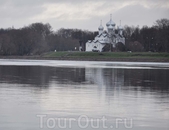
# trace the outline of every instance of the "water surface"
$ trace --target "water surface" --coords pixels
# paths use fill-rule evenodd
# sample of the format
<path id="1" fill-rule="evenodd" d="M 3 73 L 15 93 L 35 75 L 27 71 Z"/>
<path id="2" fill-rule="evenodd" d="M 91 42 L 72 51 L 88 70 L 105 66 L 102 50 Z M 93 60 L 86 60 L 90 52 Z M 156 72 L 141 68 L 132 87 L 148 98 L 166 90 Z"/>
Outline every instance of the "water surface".
<path id="1" fill-rule="evenodd" d="M 48 130 L 46 121 L 50 118 L 68 118 L 73 118 L 78 120 L 81 115 L 85 115 L 90 119 L 89 122 L 93 119 L 100 119 L 104 117 L 109 120 L 106 121 L 107 129 L 112 129 L 111 126 L 115 126 L 116 119 L 132 119 L 133 123 L 133 129 L 161 130 L 168 130 L 169 128 L 169 74 L 169 63 L 157 63 L 125 62 L 99 62 L 77 61 L 60 61 L 38 60 L 0 60 L 0 130 L 36 130 L 40 129 L 40 122 L 37 115 L 44 115 L 46 116 L 43 123 L 43 129 Z M 76 122 L 72 122 L 72 129 L 80 129 Z M 122 122 L 119 129 L 125 129 Z M 59 129 L 56 124 L 54 129 Z M 88 130 L 92 129 L 89 124 Z M 96 129 L 104 129 L 100 127 Z"/>

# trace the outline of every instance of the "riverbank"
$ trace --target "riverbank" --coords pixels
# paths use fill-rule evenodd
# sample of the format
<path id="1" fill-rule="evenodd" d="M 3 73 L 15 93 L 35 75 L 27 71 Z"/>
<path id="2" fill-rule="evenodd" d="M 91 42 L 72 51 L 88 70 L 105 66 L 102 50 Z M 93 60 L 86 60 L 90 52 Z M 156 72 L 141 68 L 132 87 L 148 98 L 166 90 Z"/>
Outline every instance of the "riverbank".
<path id="1" fill-rule="evenodd" d="M 169 62 L 169 53 L 162 53 L 144 52 L 135 53 L 125 52 L 104 52 L 100 53 L 94 52 L 48 52 L 50 53 L 45 53 L 41 55 L 35 56 L 0 56 L 0 59 L 26 59 L 43 60 L 67 60 L 84 61 L 118 61 L 135 62 Z"/>

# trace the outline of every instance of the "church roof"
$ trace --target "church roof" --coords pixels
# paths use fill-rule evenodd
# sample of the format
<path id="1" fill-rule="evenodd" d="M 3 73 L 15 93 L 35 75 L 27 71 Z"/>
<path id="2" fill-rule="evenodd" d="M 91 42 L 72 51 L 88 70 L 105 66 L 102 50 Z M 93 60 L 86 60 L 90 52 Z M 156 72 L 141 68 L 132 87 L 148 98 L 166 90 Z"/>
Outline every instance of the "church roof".
<path id="1" fill-rule="evenodd" d="M 109 34 L 106 33 L 104 33 L 103 36 L 105 37 Z"/>
<path id="2" fill-rule="evenodd" d="M 86 42 L 91 44 L 94 43 L 96 43 L 107 44 L 108 42 L 109 41 L 99 40 L 92 40 L 94 41 L 90 41 Z"/>
<path id="3" fill-rule="evenodd" d="M 105 41 L 99 41 L 99 43 L 104 44 L 108 43 Z"/>
<path id="4" fill-rule="evenodd" d="M 102 37 L 100 36 L 106 37 L 108 34 L 104 32 L 98 35 L 96 36 L 98 37 Z"/>
<path id="5" fill-rule="evenodd" d="M 95 43 L 99 40 L 93 40 L 94 44 Z"/>

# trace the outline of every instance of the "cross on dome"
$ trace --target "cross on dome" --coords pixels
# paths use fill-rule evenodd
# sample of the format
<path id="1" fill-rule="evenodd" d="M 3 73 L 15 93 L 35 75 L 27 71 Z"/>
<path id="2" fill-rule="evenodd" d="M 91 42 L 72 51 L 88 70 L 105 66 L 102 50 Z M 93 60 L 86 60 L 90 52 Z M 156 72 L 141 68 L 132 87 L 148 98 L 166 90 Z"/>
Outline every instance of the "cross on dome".
<path id="1" fill-rule="evenodd" d="M 111 26 L 115 26 L 116 25 L 112 20 L 112 14 L 110 14 L 110 20 L 106 25 L 107 27 Z"/>
<path id="2" fill-rule="evenodd" d="M 123 27 L 121 25 L 121 19 L 120 21 L 120 25 L 119 28 L 118 26 L 119 30 L 123 30 Z"/>

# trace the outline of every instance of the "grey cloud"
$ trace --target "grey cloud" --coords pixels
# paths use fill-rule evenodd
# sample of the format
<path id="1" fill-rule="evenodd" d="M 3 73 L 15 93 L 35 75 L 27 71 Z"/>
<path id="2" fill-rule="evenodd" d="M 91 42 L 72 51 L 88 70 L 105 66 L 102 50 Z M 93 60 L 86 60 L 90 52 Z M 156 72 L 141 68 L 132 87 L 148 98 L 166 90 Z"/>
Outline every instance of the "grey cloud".
<path id="1" fill-rule="evenodd" d="M 41 12 L 44 10 L 43 7 L 42 7 L 38 5 L 28 5 L 22 6 L 23 0 L 22 1 L 21 3 L 17 2 L 14 6 L 12 1 L 11 3 L 9 0 L 6 0 L 4 3 L 4 0 L 2 4 L 1 2 L 0 9 L 0 17 L 4 19 L 6 18 L 15 19 L 15 18 L 17 19 L 28 18 Z M 18 1 L 20 0 L 16 0 Z"/>
<path id="2" fill-rule="evenodd" d="M 48 3 L 54 3 L 52 4 L 60 3 L 64 3 L 81 4 L 89 2 L 103 2 L 108 4 L 111 3 L 116 3 L 131 2 L 131 1 L 138 2 L 144 2 L 149 4 L 150 5 L 152 3 L 164 4 L 168 2 L 168 0 L 140 0 L 142 1 L 138 0 L 0 0 L 1 5 L 8 3 L 12 4 L 12 5 L 20 7 L 21 6 L 37 6 Z"/>
<path id="3" fill-rule="evenodd" d="M 151 26 L 153 23 L 154 22 L 158 19 L 163 18 L 169 18 L 169 9 L 165 8 L 146 8 L 142 6 L 138 5 L 134 5 L 132 6 L 128 6 L 118 11 L 114 14 L 114 18 L 118 20 L 119 19 L 123 20 L 124 23 L 123 24 L 133 25 L 137 26 L 138 25 L 142 26 L 145 25 Z"/>
<path id="4" fill-rule="evenodd" d="M 1 23 L 0 28 L 3 27 L 8 27 L 12 25 L 19 27 L 30 24 L 32 22 L 48 22 L 52 25 L 54 29 L 59 29 L 60 27 L 71 28 L 79 28 L 91 30 L 97 30 L 97 28 L 99 24 L 100 19 L 101 19 L 106 23 L 109 19 L 109 14 L 112 13 L 114 21 L 118 24 L 120 19 L 122 20 L 123 24 L 134 25 L 139 25 L 141 26 L 146 24 L 147 25 L 151 26 L 156 19 L 163 18 L 169 18 L 168 13 L 169 15 L 169 7 L 166 6 L 168 5 L 169 6 L 169 1 L 167 0 L 117 0 L 64 0 L 0 0 L 0 13 Z M 57 19 L 61 18 L 65 17 L 69 15 L 69 12 L 63 11 L 60 15 L 60 17 L 56 18 L 55 17 L 44 19 L 41 21 L 36 21 L 36 19 L 30 19 L 32 18 L 42 14 L 44 14 L 44 13 L 46 9 L 43 5 L 50 4 L 66 4 L 66 3 L 78 6 L 78 5 L 82 5 L 85 3 L 89 3 L 92 2 L 104 2 L 98 7 L 92 7 L 95 12 L 100 12 L 100 10 L 103 11 L 103 15 L 90 15 L 90 19 L 82 20 L 75 20 L 67 22 L 68 21 L 60 21 Z M 119 6 L 125 2 L 126 3 L 127 3 L 131 2 L 135 2 L 135 4 L 126 6 L 118 10 L 114 11 L 114 9 L 118 8 L 118 4 Z M 74 16 L 79 17 L 77 16 L 83 14 L 83 10 L 78 10 L 80 11 L 75 13 Z M 148 8 L 144 7 L 143 4 L 144 4 L 150 7 Z M 108 11 L 105 9 L 109 9 Z M 93 13 L 92 11 L 91 14 Z"/>

